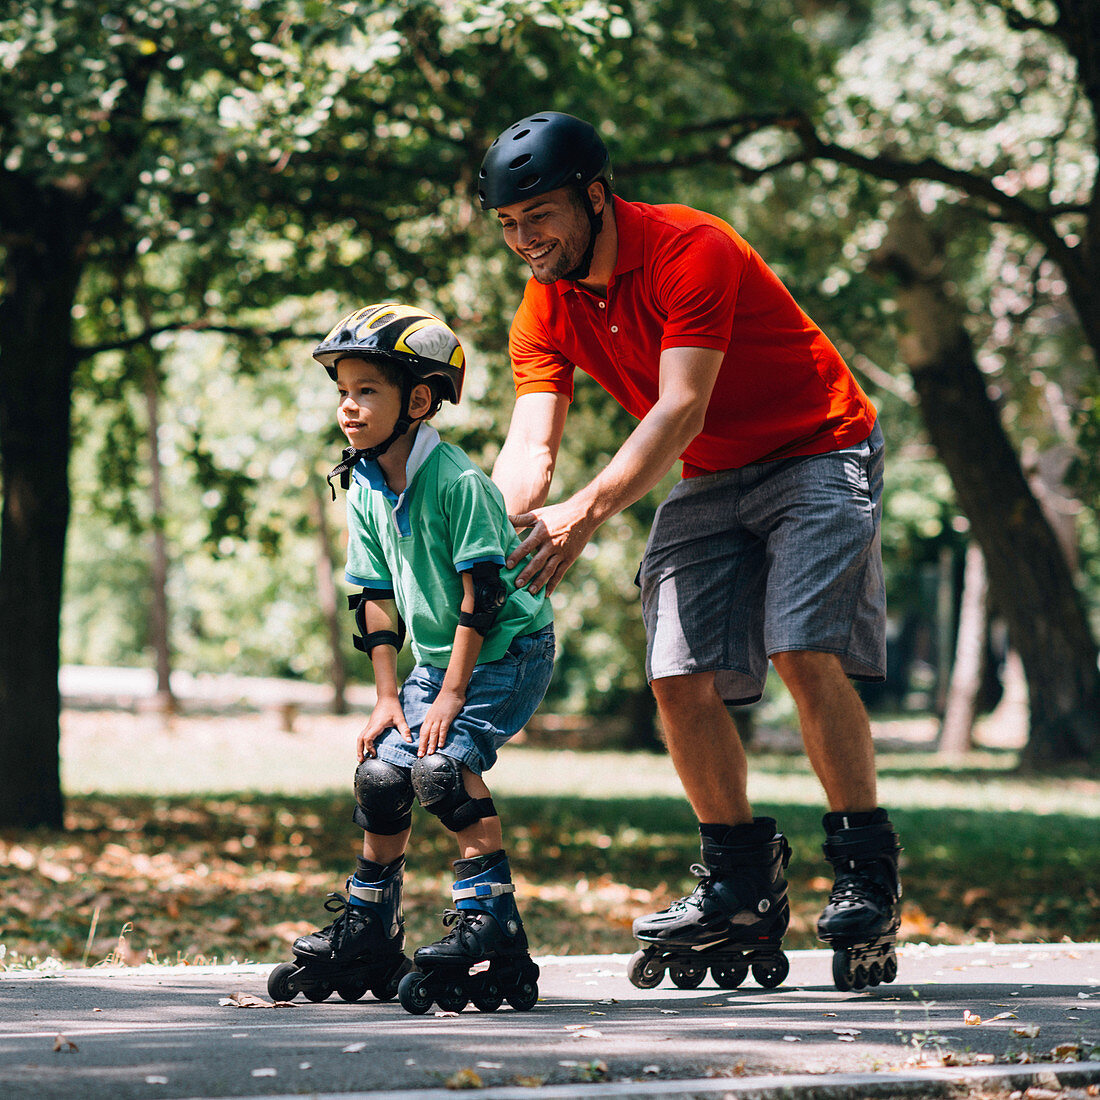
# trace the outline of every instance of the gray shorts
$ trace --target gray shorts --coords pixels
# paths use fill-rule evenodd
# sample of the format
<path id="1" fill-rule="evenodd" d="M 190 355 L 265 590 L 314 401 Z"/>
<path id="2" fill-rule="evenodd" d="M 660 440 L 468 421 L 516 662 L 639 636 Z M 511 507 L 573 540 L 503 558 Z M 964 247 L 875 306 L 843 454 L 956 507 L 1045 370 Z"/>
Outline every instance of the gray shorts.
<path id="1" fill-rule="evenodd" d="M 657 511 L 639 574 L 647 641 L 647 679 L 714 671 L 717 690 L 728 703 L 752 703 L 762 696 L 770 656 L 776 652 L 809 650 L 836 654 L 850 678 L 880 682 L 885 676 L 885 594 L 880 537 L 884 439 L 877 424 L 867 439 L 858 445 L 826 454 L 761 463 L 680 481 Z"/>

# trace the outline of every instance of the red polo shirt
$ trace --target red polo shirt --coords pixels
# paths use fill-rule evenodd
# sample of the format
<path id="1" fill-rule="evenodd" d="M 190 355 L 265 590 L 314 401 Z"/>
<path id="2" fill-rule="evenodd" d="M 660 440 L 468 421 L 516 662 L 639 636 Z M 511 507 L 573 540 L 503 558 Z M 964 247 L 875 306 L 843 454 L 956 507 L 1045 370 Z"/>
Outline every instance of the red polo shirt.
<path id="1" fill-rule="evenodd" d="M 702 430 L 682 454 L 684 477 L 787 457 L 823 453 L 861 442 L 873 428 L 877 413 L 833 345 L 803 311 L 755 251 L 723 220 L 684 206 L 631 203 L 616 197 L 613 202 L 618 233 L 618 258 L 604 299 L 566 280 L 544 285 L 530 279 L 511 328 L 510 349 L 517 395 L 548 390 L 572 397 L 575 366 L 591 376 L 630 413 L 640 420 L 658 400 L 659 358 L 665 348 L 684 346 L 722 350 L 724 356 Z"/>

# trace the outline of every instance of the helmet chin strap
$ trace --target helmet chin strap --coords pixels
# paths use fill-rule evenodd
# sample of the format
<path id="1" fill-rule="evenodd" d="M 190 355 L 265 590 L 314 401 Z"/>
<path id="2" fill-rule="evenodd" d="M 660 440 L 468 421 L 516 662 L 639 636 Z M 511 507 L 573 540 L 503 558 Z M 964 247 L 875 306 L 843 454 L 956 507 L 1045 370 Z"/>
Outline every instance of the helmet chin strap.
<path id="1" fill-rule="evenodd" d="M 587 187 L 580 187 L 580 191 L 583 205 L 587 215 L 589 226 L 589 239 L 585 250 L 576 266 L 570 271 L 564 274 L 561 278 L 570 281 L 579 281 L 588 277 L 590 270 L 597 238 L 603 227 L 603 212 L 597 213 L 594 208 Z"/>

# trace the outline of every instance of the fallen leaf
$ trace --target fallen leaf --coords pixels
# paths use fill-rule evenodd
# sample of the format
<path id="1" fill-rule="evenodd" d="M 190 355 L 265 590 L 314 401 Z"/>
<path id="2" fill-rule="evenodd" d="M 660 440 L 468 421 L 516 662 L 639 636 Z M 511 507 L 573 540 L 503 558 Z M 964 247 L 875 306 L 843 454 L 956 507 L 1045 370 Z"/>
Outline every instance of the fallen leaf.
<path id="1" fill-rule="evenodd" d="M 998 1014 L 991 1018 L 990 1022 L 993 1022 L 1008 1019 L 1014 1019 L 1018 1018 L 1015 1013 L 1005 1011 Z"/>
<path id="2" fill-rule="evenodd" d="M 156 1075 L 149 1075 L 144 1078 L 146 1084 L 157 1085 L 164 1085 L 168 1084 L 168 1079 L 166 1076 Z"/>
<path id="3" fill-rule="evenodd" d="M 483 1087 L 482 1078 L 472 1069 L 467 1067 L 459 1070 L 446 1080 L 445 1087 L 452 1090 L 478 1089 Z"/>
<path id="4" fill-rule="evenodd" d="M 498 1069 L 503 1068 L 503 1063 L 497 1062 L 479 1061 L 481 1062 L 476 1063 L 477 1068 L 492 1069 Z"/>
<path id="5" fill-rule="evenodd" d="M 253 1008 L 272 1008 L 277 1004 L 286 1005 L 291 1002 L 276 1002 L 268 1001 L 260 997 L 241 991 L 236 991 L 219 1000 L 219 1006 L 226 1007 Z"/>
<path id="6" fill-rule="evenodd" d="M 1012 1033 L 1020 1037 L 1029 1038 L 1036 1038 L 1040 1033 L 1040 1029 L 1039 1025 L 1027 1025 L 1012 1028 Z"/>
<path id="7" fill-rule="evenodd" d="M 341 1053 L 358 1053 L 365 1049 L 368 1043 L 364 1042 L 356 1042 L 347 1045 L 341 1049 Z"/>
<path id="8" fill-rule="evenodd" d="M 1082 1053 L 1080 1045 L 1072 1042 L 1068 1042 L 1057 1045 L 1052 1051 L 1052 1054 L 1055 1059 L 1062 1061 L 1079 1061 Z"/>
<path id="9" fill-rule="evenodd" d="M 262 1067 L 251 1070 L 251 1076 L 255 1078 L 262 1078 L 277 1077 L 277 1070 L 273 1067 Z"/>
<path id="10" fill-rule="evenodd" d="M 966 1009 L 964 1012 L 964 1024 L 971 1026 L 976 1026 L 981 1025 L 983 1017 Z"/>
<path id="11" fill-rule="evenodd" d="M 57 1034 L 54 1040 L 53 1047 L 54 1052 L 79 1052 L 78 1045 L 61 1034 Z"/>
<path id="12" fill-rule="evenodd" d="M 546 1083 L 546 1078 L 539 1076 L 518 1076 L 514 1078 L 514 1082 L 517 1086 L 527 1088 L 540 1088 Z"/>

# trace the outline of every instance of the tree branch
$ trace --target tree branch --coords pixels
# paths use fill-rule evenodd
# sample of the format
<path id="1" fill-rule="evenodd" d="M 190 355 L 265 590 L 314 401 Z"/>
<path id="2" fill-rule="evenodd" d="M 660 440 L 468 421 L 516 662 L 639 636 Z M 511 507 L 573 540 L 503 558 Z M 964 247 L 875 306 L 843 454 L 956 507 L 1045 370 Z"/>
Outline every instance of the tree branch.
<path id="1" fill-rule="evenodd" d="M 199 319 L 191 322 L 181 322 L 154 326 L 130 336 L 94 345 L 79 346 L 74 349 L 74 359 L 79 362 L 109 351 L 123 351 L 149 343 L 156 336 L 169 332 L 209 332 L 267 340 L 275 343 L 291 339 L 307 340 L 313 338 L 308 334 L 303 334 L 291 328 L 273 329 L 232 324 Z"/>

